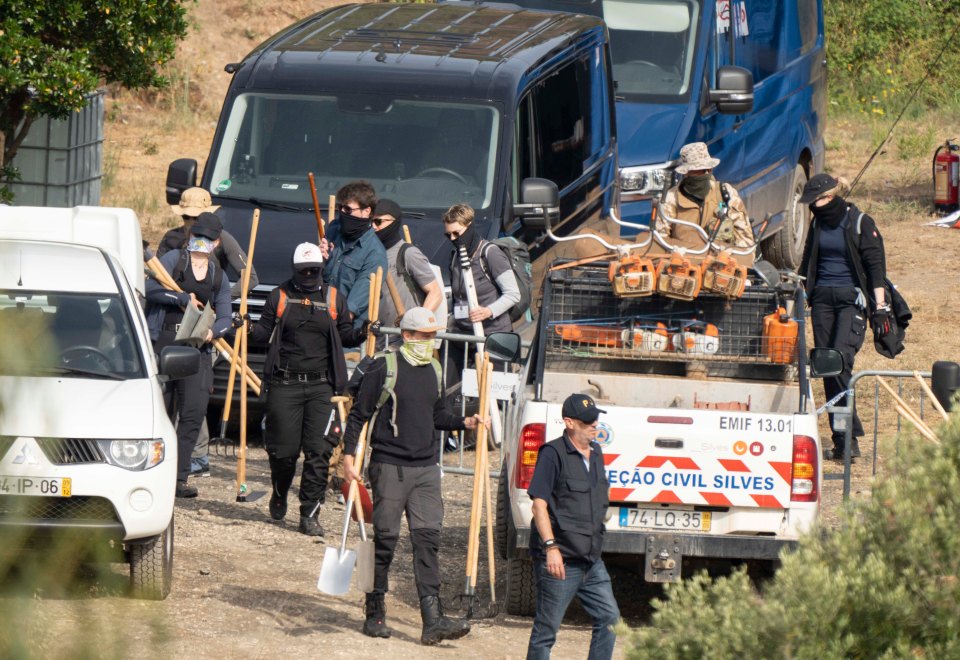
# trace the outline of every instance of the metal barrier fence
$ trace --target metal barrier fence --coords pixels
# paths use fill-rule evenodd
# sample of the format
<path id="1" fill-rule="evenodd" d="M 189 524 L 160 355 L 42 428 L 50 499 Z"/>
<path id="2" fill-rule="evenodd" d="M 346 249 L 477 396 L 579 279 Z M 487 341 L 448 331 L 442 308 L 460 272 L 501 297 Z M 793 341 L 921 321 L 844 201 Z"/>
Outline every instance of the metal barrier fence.
<path id="1" fill-rule="evenodd" d="M 833 413 L 835 417 L 835 424 L 840 424 L 845 434 L 843 473 L 823 475 L 825 480 L 843 480 L 843 497 L 845 501 L 849 499 L 851 487 L 851 472 L 852 462 L 850 454 L 853 435 L 853 410 L 857 408 L 865 433 L 869 422 L 872 424 L 873 451 L 872 456 L 872 476 L 877 474 L 877 452 L 881 417 L 880 402 L 880 394 L 881 386 L 879 380 L 874 380 L 872 415 L 864 415 L 864 405 L 857 406 L 857 386 L 862 379 L 873 377 L 896 379 L 896 391 L 902 398 L 918 401 L 920 419 L 923 420 L 927 409 L 933 406 L 928 405 L 926 392 L 918 383 L 913 371 L 871 371 L 854 372 L 847 393 L 847 406 L 825 405 L 819 412 Z M 908 381 L 916 385 L 917 393 L 913 395 L 907 393 L 904 386 Z M 893 413 L 896 417 L 896 432 L 900 434 L 902 421 L 900 414 Z M 931 372 L 917 372 L 925 380 L 931 379 Z"/>
<path id="2" fill-rule="evenodd" d="M 443 370 L 443 388 L 447 400 L 453 397 L 461 415 L 466 415 L 468 411 L 468 399 L 477 399 L 477 385 L 475 369 L 468 368 L 472 362 L 471 354 L 475 354 L 486 338 L 464 334 L 440 332 L 436 336 L 443 341 L 440 351 L 440 360 Z M 464 475 L 474 475 L 472 444 L 468 444 L 468 436 L 472 436 L 472 432 L 458 432 L 458 438 L 447 432 L 440 433 L 440 463 L 443 472 Z M 494 381 L 490 397 L 498 401 L 509 401 L 512 394 L 519 385 L 520 376 L 514 365 L 495 362 Z M 506 406 L 498 405 L 498 418 L 492 421 L 490 437 L 495 441 L 490 449 L 490 477 L 499 478 L 503 458 L 502 437 L 506 422 Z M 382 327 L 379 332 L 386 335 L 400 335 L 400 328 Z M 530 342 L 522 342 L 522 347 L 528 351 Z M 479 401 L 474 401 L 471 405 L 476 406 Z M 521 361 L 527 358 L 523 355 Z"/>

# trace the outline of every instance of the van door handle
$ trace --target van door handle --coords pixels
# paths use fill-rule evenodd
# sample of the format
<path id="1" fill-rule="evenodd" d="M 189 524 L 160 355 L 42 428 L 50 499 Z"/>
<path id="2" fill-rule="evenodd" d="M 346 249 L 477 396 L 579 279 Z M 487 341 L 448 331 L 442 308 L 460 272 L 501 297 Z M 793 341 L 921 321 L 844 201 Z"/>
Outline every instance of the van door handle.
<path id="1" fill-rule="evenodd" d="M 684 442 L 682 439 L 672 438 L 657 438 L 655 441 L 655 446 L 657 447 L 669 449 L 682 449 Z"/>

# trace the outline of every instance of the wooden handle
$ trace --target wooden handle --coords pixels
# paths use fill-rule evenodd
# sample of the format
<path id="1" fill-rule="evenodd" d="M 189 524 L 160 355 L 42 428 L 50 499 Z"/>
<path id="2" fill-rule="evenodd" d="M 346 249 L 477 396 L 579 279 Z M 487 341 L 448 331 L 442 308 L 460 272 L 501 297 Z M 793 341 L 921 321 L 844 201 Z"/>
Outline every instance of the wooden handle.
<path id="1" fill-rule="evenodd" d="M 471 590 L 476 584 L 479 549 L 483 494 L 483 479 L 487 445 L 486 436 L 486 427 L 483 423 L 476 427 L 476 454 L 473 489 L 471 504 L 471 514 L 469 530 L 466 576 Z M 485 353 L 481 353 L 475 366 L 477 375 L 479 391 L 481 418 L 487 409 L 486 393 L 484 388 L 487 371 L 486 367 L 487 359 Z"/>
<path id="2" fill-rule="evenodd" d="M 925 380 L 918 371 L 914 371 L 913 374 L 915 378 L 920 384 L 921 387 L 929 397 L 932 404 L 942 417 L 944 421 L 949 421 L 949 416 Z"/>
<path id="3" fill-rule="evenodd" d="M 403 225 L 402 229 L 405 242 L 409 244 L 412 244 L 411 234 L 407 225 Z"/>
<path id="4" fill-rule="evenodd" d="M 397 311 L 398 316 L 402 316 L 406 311 L 398 290 L 391 273 L 386 273 L 386 282 L 391 299 Z"/>
<path id="5" fill-rule="evenodd" d="M 313 203 L 313 207 L 316 219 L 318 232 L 318 241 L 322 241 L 325 236 L 325 229 L 323 220 L 321 216 L 318 198 L 316 190 L 314 174 L 312 172 L 308 172 L 308 181 Z"/>
<path id="6" fill-rule="evenodd" d="M 240 408 L 240 440 L 238 453 L 237 484 L 238 498 L 243 498 L 246 493 L 246 451 L 247 427 L 248 333 L 247 322 L 244 318 L 242 327 L 237 331 L 240 336 L 240 352 L 239 361 L 242 368 L 241 375 Z M 260 209 L 254 209 L 248 251 L 248 262 L 252 267 L 255 251 L 255 247 L 260 215 Z M 240 309 L 241 316 L 245 317 L 247 310 L 247 301 L 251 268 L 245 268 L 243 272 Z"/>
<path id="7" fill-rule="evenodd" d="M 332 222 L 335 217 L 336 205 L 336 195 L 329 195 L 328 200 L 328 221 Z"/>
<path id="8" fill-rule="evenodd" d="M 225 402 L 222 416 L 222 420 L 225 424 L 229 419 L 233 395 L 235 380 L 239 363 L 239 359 L 231 359 L 231 363 L 225 395 Z M 237 332 L 233 346 L 233 353 L 235 357 L 239 354 L 241 338 L 241 332 Z"/>
<path id="9" fill-rule="evenodd" d="M 379 320 L 379 305 L 381 293 L 383 272 L 382 267 L 378 267 L 376 272 L 370 274 L 371 282 L 368 303 L 368 318 L 371 323 L 375 322 Z M 375 354 L 376 346 L 376 337 L 371 332 L 367 339 L 366 351 L 367 355 L 371 357 Z"/>
<path id="10" fill-rule="evenodd" d="M 909 421 L 918 429 L 922 435 L 936 444 L 940 444 L 935 435 L 916 413 L 913 410 L 886 382 L 882 377 L 876 376 L 877 380 L 894 399 L 897 404 L 898 413 Z"/>
<path id="11" fill-rule="evenodd" d="M 485 452 L 485 461 L 483 479 L 485 495 L 486 517 L 487 545 L 490 593 L 491 603 L 496 603 L 496 577 L 493 520 L 495 514 L 492 505 L 491 481 L 489 475 L 489 455 L 488 448 Z M 493 363 L 488 360 L 485 384 L 489 396 L 489 389 L 492 378 Z M 487 448 L 486 441 L 483 446 Z"/>

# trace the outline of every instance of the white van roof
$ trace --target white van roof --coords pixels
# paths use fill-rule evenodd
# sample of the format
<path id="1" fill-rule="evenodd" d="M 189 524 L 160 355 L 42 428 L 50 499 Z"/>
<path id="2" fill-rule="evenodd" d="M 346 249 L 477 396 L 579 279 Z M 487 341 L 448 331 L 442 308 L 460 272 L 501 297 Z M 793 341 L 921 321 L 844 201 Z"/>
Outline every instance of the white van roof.
<path id="1" fill-rule="evenodd" d="M 118 293 L 118 282 L 108 263 L 108 258 L 101 250 L 91 246 L 54 242 L 0 238 L 0 289 L 13 292 L 24 291 L 75 292 L 81 293 L 114 294 Z"/>
<path id="2" fill-rule="evenodd" d="M 73 208 L 14 206 L 0 206 L 0 238 L 45 241 L 92 246 L 102 249 L 116 257 L 124 269 L 130 282 L 138 292 L 144 293 L 143 245 L 139 220 L 132 209 L 118 208 L 78 206 Z M 66 272 L 62 277 L 71 277 Z"/>

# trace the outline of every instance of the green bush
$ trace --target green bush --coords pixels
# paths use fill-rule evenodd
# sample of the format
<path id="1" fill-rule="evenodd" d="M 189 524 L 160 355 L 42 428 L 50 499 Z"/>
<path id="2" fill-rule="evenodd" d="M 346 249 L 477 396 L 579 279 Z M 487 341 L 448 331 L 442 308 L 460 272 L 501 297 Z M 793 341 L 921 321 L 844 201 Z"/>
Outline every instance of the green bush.
<path id="1" fill-rule="evenodd" d="M 650 626 L 631 632 L 626 640 L 628 658 L 898 658 L 903 657 L 960 658 L 960 423 L 956 415 L 941 433 L 942 445 L 935 447 L 918 438 L 910 438 L 910 450 L 894 460 L 893 475 L 878 480 L 869 500 L 846 508 L 838 531 L 807 534 L 796 551 L 784 557 L 781 571 L 758 592 L 743 571 L 713 581 L 702 575 L 669 588 L 666 601 L 657 601 Z"/>
<path id="2" fill-rule="evenodd" d="M 943 50 L 943 57 L 918 95 L 918 103 L 912 110 L 917 113 L 926 108 L 960 104 L 960 51 L 956 47 L 956 39 L 948 43 L 947 38 L 954 30 L 960 10 L 960 0 L 831 0 L 824 3 L 824 13 L 829 74 L 830 98 L 842 109 L 880 115 L 901 111 L 910 94 Z"/>

